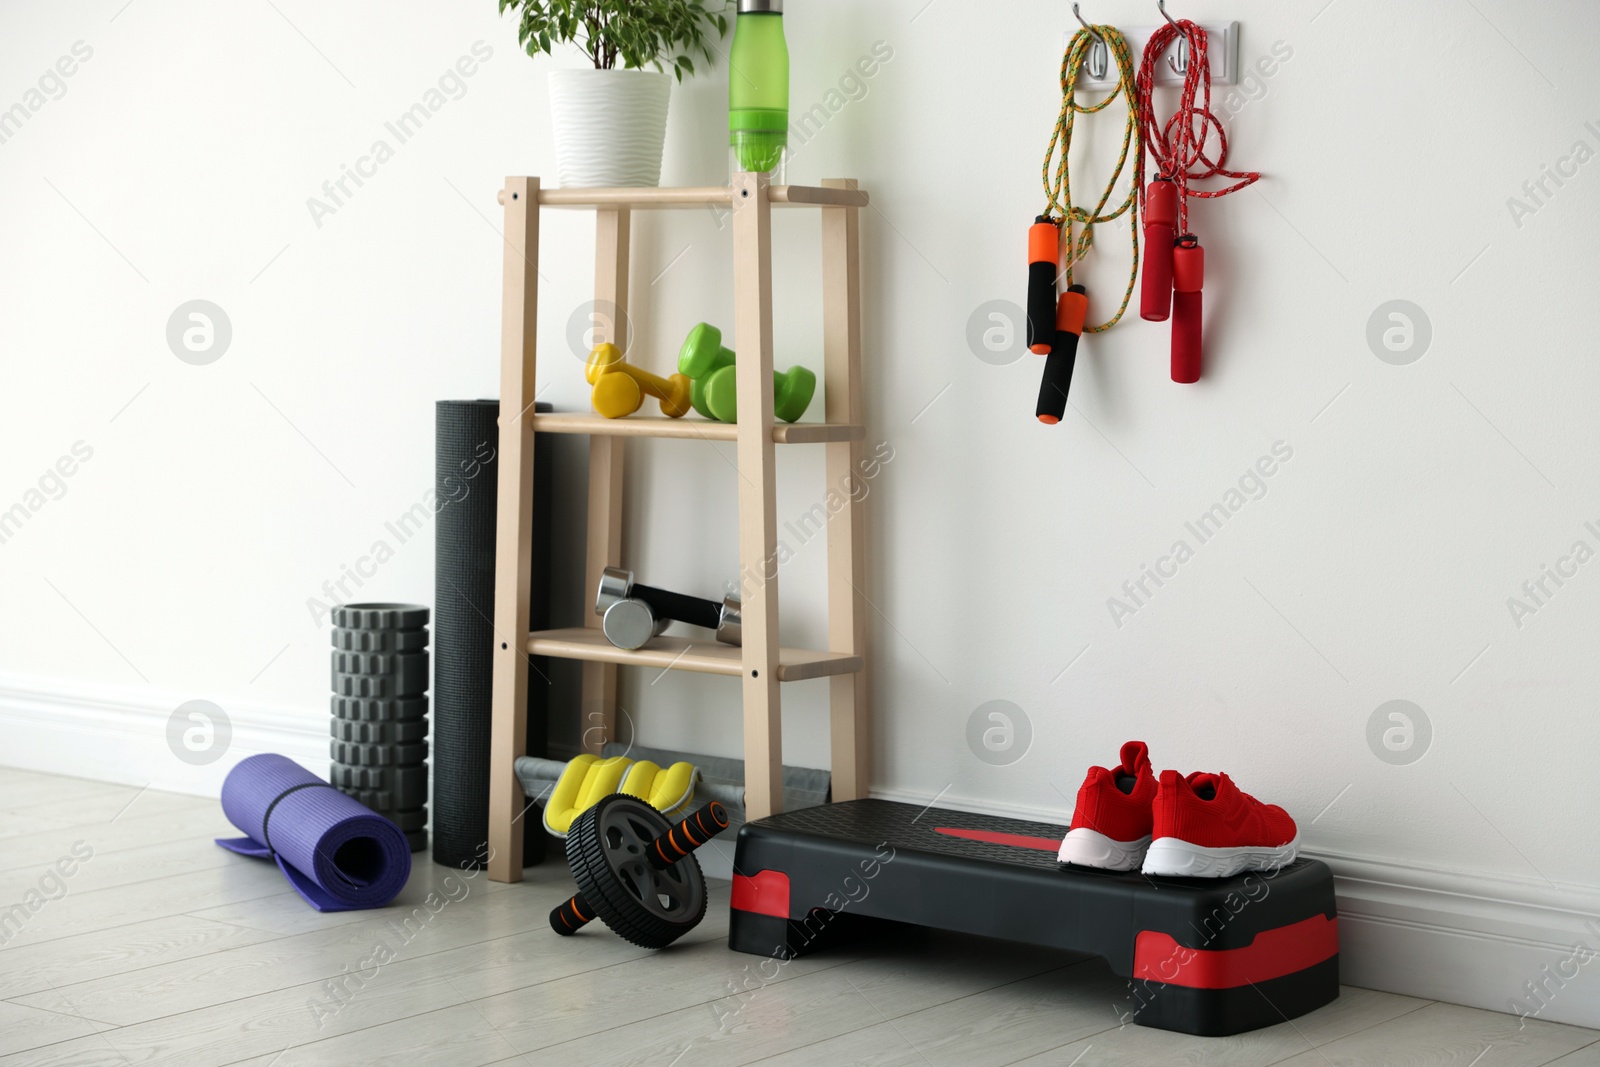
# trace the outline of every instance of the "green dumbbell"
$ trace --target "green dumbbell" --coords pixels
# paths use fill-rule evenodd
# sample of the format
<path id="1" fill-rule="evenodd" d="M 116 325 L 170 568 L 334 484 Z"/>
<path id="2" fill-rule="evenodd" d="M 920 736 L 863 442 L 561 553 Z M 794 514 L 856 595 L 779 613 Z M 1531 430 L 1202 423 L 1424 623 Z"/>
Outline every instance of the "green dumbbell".
<path id="1" fill-rule="evenodd" d="M 774 414 L 777 419 L 792 423 L 803 415 L 813 397 L 817 378 L 809 369 L 797 365 L 784 372 L 774 372 Z M 735 368 L 730 366 L 714 371 L 706 382 L 704 390 L 705 401 L 714 418 L 724 422 L 737 422 L 737 409 Z"/>
<path id="2" fill-rule="evenodd" d="M 692 328 L 680 350 L 678 364 L 680 373 L 691 379 L 690 401 L 692 408 L 704 418 L 715 419 L 705 401 L 705 384 L 713 372 L 725 367 L 731 367 L 735 361 L 734 353 L 722 345 L 720 329 L 703 322 Z"/>
<path id="3" fill-rule="evenodd" d="M 705 323 L 698 323 L 689 333 L 679 355 L 679 372 L 691 379 L 690 405 L 704 417 L 726 422 L 737 422 L 735 354 L 722 345 L 720 329 Z M 784 372 L 774 372 L 774 416 L 782 421 L 794 422 L 804 414 L 815 393 L 816 377 L 808 368 L 796 366 Z"/>

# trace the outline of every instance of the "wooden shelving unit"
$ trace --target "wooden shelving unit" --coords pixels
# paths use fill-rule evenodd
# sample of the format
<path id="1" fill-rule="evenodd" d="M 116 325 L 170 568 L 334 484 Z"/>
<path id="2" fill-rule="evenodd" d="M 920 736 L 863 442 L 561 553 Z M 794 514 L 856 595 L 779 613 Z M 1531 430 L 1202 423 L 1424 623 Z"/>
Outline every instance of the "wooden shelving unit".
<path id="1" fill-rule="evenodd" d="M 493 699 L 488 867 L 491 880 L 521 880 L 521 818 L 527 806 L 512 765 L 526 747 L 525 718 L 530 654 L 583 660 L 582 707 L 585 743 L 595 750 L 615 733 L 618 666 L 686 670 L 741 678 L 747 817 L 762 818 L 782 808 L 780 682 L 829 677 L 833 798 L 840 801 L 866 796 L 869 750 L 863 509 L 852 493 L 828 522 L 828 650 L 785 648 L 779 642 L 776 570 L 777 546 L 774 449 L 777 445 L 822 444 L 828 485 L 841 485 L 861 470 L 865 433 L 861 400 L 859 214 L 868 197 L 852 180 L 830 180 L 817 187 L 770 185 L 765 175 L 738 174 L 729 187 L 544 190 L 533 177 L 509 177 L 498 197 L 504 213 L 501 393 Z M 534 414 L 539 217 L 543 208 L 590 209 L 596 213 L 596 301 L 627 308 L 632 211 L 725 206 L 732 222 L 735 308 L 731 345 L 737 354 L 739 424 L 643 415 L 613 420 L 590 414 Z M 631 437 L 702 439 L 736 444 L 743 646 L 738 648 L 666 635 L 633 652 L 609 644 L 592 615 L 583 627 L 529 632 L 534 432 L 590 435 L 585 589 L 593 592 L 604 567 L 622 565 L 622 511 L 626 440 Z M 771 208 L 817 209 L 821 216 L 823 291 L 822 423 L 775 424 L 772 393 Z"/>

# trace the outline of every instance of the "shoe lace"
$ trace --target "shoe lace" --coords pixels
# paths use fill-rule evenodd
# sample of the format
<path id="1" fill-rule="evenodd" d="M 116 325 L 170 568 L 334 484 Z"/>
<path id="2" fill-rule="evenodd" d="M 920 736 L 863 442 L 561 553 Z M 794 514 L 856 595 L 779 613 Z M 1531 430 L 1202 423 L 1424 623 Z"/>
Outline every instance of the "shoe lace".
<path id="1" fill-rule="evenodd" d="M 1231 778 L 1224 773 L 1219 774 L 1219 779 L 1226 782 L 1233 787 L 1242 799 L 1252 806 L 1266 806 L 1252 795 L 1238 788 Z"/>

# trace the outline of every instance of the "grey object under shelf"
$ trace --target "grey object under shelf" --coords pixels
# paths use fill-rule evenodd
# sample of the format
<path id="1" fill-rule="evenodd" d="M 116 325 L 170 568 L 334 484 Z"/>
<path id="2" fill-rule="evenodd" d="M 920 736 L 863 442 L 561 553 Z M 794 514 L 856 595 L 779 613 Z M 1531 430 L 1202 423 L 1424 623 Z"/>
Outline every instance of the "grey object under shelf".
<path id="1" fill-rule="evenodd" d="M 744 760 L 610 742 L 601 750 L 604 756 L 626 756 L 636 761 L 648 760 L 664 767 L 676 762 L 688 762 L 697 767 L 701 776 L 695 791 L 696 801 L 702 803 L 717 800 L 729 809 L 730 819 L 735 822 L 744 822 Z M 796 810 L 828 803 L 831 777 L 828 770 L 784 766 L 784 810 Z M 515 761 L 515 772 L 527 797 L 541 802 L 558 779 L 566 764 L 561 761 L 524 756 Z"/>

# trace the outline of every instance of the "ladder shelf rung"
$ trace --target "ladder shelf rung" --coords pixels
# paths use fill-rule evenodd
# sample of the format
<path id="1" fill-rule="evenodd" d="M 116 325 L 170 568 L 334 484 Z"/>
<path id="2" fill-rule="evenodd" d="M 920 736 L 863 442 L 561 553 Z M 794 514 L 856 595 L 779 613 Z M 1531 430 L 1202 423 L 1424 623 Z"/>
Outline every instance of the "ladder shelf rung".
<path id="1" fill-rule="evenodd" d="M 623 207 L 641 210 L 730 206 L 733 191 L 727 186 L 701 187 L 540 188 L 538 198 L 541 207 L 586 209 Z M 867 192 L 857 189 L 817 186 L 769 185 L 768 198 L 774 206 L 863 207 L 869 202 Z M 498 203 L 504 204 L 504 190 L 497 194 Z"/>
<path id="2" fill-rule="evenodd" d="M 530 632 L 526 646 L 528 654 L 581 660 L 691 671 L 737 677 L 743 673 L 742 653 L 739 647 L 720 644 L 709 638 L 691 639 L 674 635 L 663 635 L 652 639 L 648 646 L 635 650 L 622 649 L 611 644 L 597 627 L 570 627 Z M 865 663 L 861 655 L 790 648 L 779 650 L 778 681 L 797 681 L 860 671 Z"/>
<path id="3" fill-rule="evenodd" d="M 731 442 L 737 441 L 737 425 L 692 417 L 674 419 L 663 416 L 637 415 L 616 419 L 588 413 L 543 413 L 530 416 L 534 431 L 543 433 L 654 437 Z M 820 443 L 864 440 L 866 430 L 860 425 L 813 422 L 809 423 L 776 423 L 773 428 L 773 441 L 778 444 Z"/>

